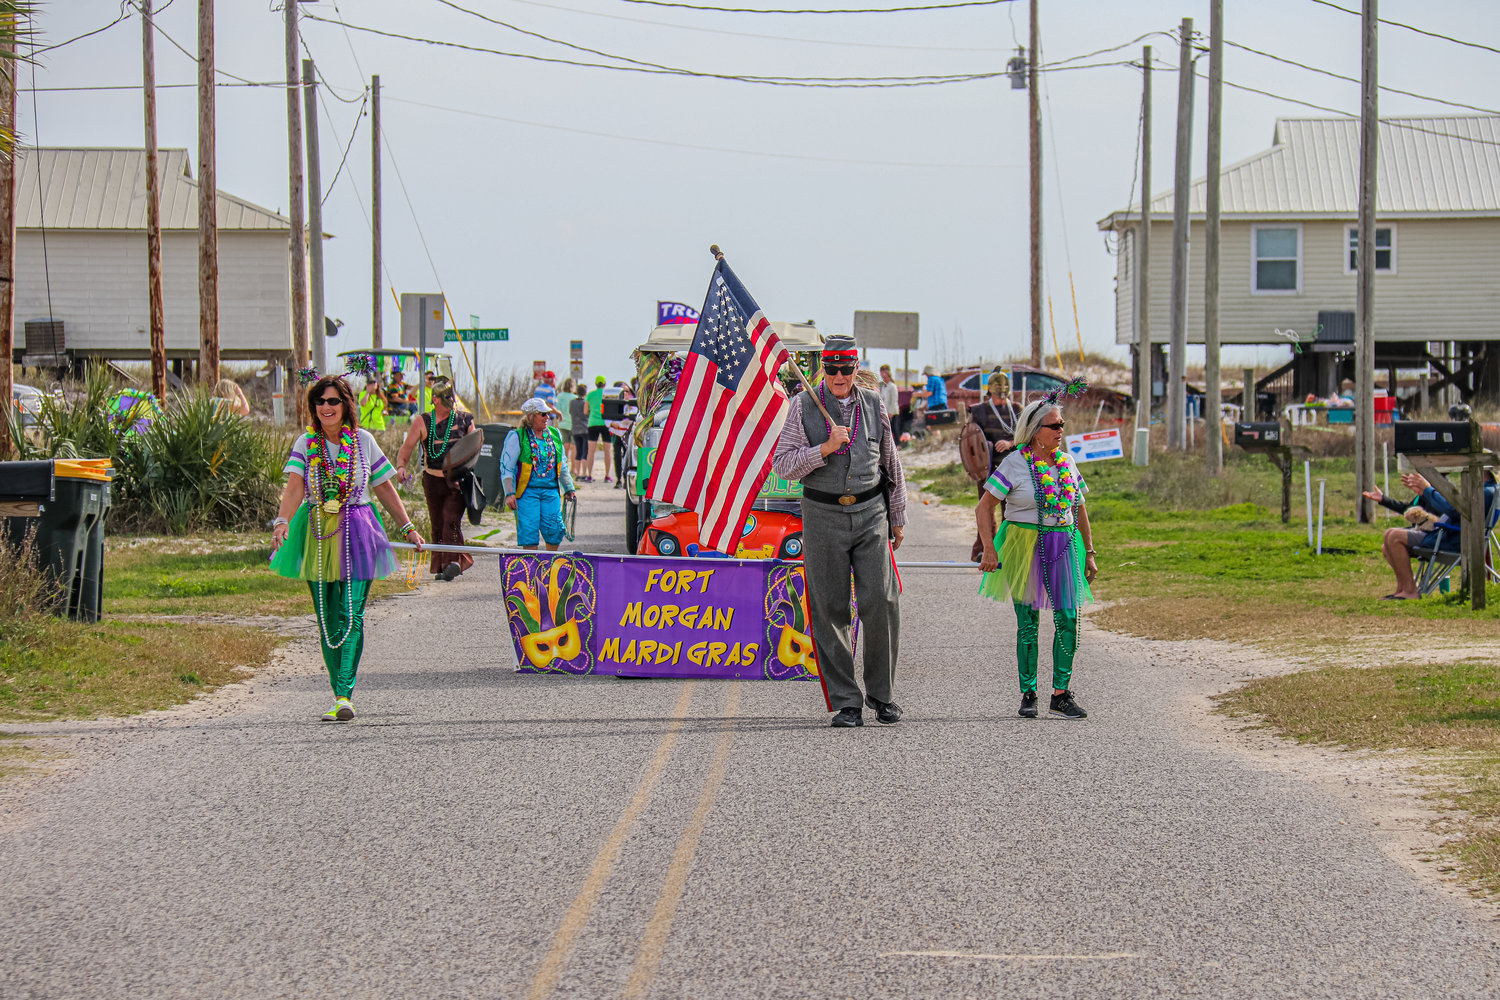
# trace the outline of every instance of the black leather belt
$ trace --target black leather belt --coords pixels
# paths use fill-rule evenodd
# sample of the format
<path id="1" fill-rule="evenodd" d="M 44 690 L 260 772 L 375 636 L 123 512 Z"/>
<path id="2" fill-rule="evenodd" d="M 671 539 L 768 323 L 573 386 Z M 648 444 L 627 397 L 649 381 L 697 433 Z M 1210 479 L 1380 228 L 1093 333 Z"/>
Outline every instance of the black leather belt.
<path id="1" fill-rule="evenodd" d="M 857 494 L 846 493 L 842 494 L 827 493 L 803 486 L 803 498 L 828 505 L 851 506 L 874 498 L 880 495 L 882 491 L 878 486 Z"/>

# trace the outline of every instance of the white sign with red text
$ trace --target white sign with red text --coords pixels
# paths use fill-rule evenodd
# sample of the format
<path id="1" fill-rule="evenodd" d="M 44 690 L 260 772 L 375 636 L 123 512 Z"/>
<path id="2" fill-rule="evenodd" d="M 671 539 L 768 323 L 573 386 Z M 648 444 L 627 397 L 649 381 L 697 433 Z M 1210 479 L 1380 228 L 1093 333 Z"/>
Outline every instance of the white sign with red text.
<path id="1" fill-rule="evenodd" d="M 1083 462 L 1119 458 L 1123 457 L 1123 446 L 1120 431 L 1116 428 L 1066 436 L 1067 447 L 1075 462 Z"/>

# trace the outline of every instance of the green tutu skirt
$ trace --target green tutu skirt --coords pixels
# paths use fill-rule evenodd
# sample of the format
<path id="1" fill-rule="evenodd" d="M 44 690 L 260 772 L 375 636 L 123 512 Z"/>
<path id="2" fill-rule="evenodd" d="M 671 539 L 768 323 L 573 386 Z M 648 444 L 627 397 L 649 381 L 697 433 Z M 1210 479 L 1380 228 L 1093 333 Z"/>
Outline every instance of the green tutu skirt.
<path id="1" fill-rule="evenodd" d="M 312 581 L 367 580 L 382 579 L 399 569 L 399 562 L 388 540 L 383 520 L 372 504 L 345 505 L 337 514 L 329 514 L 305 501 L 298 509 L 289 523 L 287 539 L 273 555 L 270 564 L 272 571 L 283 577 Z"/>
<path id="2" fill-rule="evenodd" d="M 1038 526 L 1021 522 L 1002 521 L 993 541 L 1001 563 L 997 571 L 983 574 L 979 593 L 998 601 L 1009 600 L 1040 610 L 1075 611 L 1092 600 L 1092 593 L 1084 572 L 1086 552 L 1077 527 Z"/>

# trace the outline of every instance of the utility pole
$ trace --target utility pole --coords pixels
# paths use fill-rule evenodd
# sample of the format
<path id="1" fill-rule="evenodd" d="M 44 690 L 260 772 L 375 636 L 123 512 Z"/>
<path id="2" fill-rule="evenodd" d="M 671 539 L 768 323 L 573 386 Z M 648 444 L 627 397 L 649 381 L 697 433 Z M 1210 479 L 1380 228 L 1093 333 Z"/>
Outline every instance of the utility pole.
<path id="1" fill-rule="evenodd" d="M 151 390 L 158 399 L 166 398 L 166 362 L 164 338 L 164 303 L 160 217 L 160 191 L 158 171 L 158 155 L 154 58 L 154 25 L 151 0 L 142 0 L 144 122 L 146 146 L 147 234 L 149 319 L 151 367 Z"/>
<path id="2" fill-rule="evenodd" d="M 1042 362 L 1042 311 L 1041 126 L 1038 77 L 1039 27 L 1038 14 L 1039 0 L 1031 0 L 1028 61 L 1028 113 L 1029 135 L 1030 217 L 1030 324 L 1031 328 L 1030 363 L 1032 367 L 1040 367 Z"/>
<path id="3" fill-rule="evenodd" d="M 199 318 L 200 334 L 199 379 L 211 386 L 219 380 L 220 350 L 218 296 L 216 157 L 215 140 L 214 0 L 199 0 L 198 34 L 199 52 L 198 96 L 199 104 Z"/>
<path id="4" fill-rule="evenodd" d="M 1142 58 L 1143 76 L 1141 156 L 1141 218 L 1138 228 L 1136 254 L 1137 291 L 1136 298 L 1137 318 L 1135 359 L 1137 392 L 1135 423 L 1136 432 L 1132 460 L 1137 467 L 1149 464 L 1149 439 L 1152 396 L 1151 365 L 1149 252 L 1151 228 L 1151 89 L 1152 55 L 1151 46 L 1144 46 Z"/>
<path id="5" fill-rule="evenodd" d="M 1220 341 L 1219 328 L 1220 296 L 1221 134 L 1222 87 L 1223 0 L 1210 0 L 1210 35 L 1207 146 L 1205 262 L 1205 309 L 1204 332 L 1205 356 L 1205 464 L 1210 475 L 1219 475 L 1223 467 L 1223 445 L 1221 425 Z"/>
<path id="6" fill-rule="evenodd" d="M 1371 505 L 1361 494 L 1375 487 L 1375 457 L 1373 416 L 1374 358 L 1375 351 L 1373 298 L 1375 271 L 1375 242 L 1378 132 L 1377 29 L 1377 0 L 1363 0 L 1361 77 L 1362 103 L 1360 150 L 1360 180 L 1358 206 L 1356 329 L 1356 391 L 1355 412 L 1357 517 L 1360 522 L 1370 522 L 1373 513 Z M 1483 588 L 1484 570 L 1481 564 L 1476 579 Z"/>
<path id="7" fill-rule="evenodd" d="M 285 0 L 285 59 L 288 144 L 290 273 L 294 367 L 306 366 L 310 359 L 308 335 L 306 251 L 304 213 L 302 126 L 298 64 L 298 0 Z M 296 392 L 296 410 L 300 424 L 307 415 L 301 392 Z"/>
<path id="8" fill-rule="evenodd" d="M 302 65 L 305 104 L 307 171 L 309 272 L 310 302 L 309 322 L 311 329 L 312 362 L 320 374 L 327 374 L 322 227 L 320 167 L 316 99 L 315 68 L 312 59 L 304 59 Z"/>
<path id="9" fill-rule="evenodd" d="M 1185 370 L 1189 205 L 1192 105 L 1194 90 L 1194 72 L 1192 58 L 1193 20 L 1185 17 L 1180 25 L 1180 50 L 1177 122 L 1174 179 L 1174 222 L 1172 252 L 1170 331 L 1166 421 L 1169 450 L 1180 451 L 1186 448 L 1186 399 Z"/>
<path id="10" fill-rule="evenodd" d="M 372 175 L 371 227 L 372 231 L 372 347 L 378 351 L 383 345 L 382 241 L 381 198 L 381 135 L 380 112 L 380 78 L 378 74 L 372 76 L 371 91 Z"/>
<path id="11" fill-rule="evenodd" d="M 0 400 L 4 401 L 0 406 L 0 457 L 10 457 L 11 433 L 10 420 L 17 414 L 13 404 L 13 375 L 15 299 L 14 294 L 16 155 L 19 151 L 13 151 L 12 156 L 0 157 Z M 13 130 L 16 123 L 16 83 L 17 61 L 13 57 L 5 60 L 4 72 L 0 76 L 0 123 Z M 13 39 L 20 37 L 21 15 L 12 13 L 9 27 Z"/>

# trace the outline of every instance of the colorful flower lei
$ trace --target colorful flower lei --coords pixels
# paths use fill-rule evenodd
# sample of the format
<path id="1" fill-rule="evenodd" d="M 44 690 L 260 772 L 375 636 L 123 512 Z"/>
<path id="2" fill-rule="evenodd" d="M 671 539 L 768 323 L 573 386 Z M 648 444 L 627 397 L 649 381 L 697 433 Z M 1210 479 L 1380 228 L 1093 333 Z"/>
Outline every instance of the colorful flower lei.
<path id="1" fill-rule="evenodd" d="M 353 430 L 346 423 L 340 429 L 340 452 L 330 463 L 327 453 L 327 445 L 321 430 L 308 429 L 311 436 L 308 448 L 309 479 L 319 484 L 323 495 L 316 503 L 336 498 L 341 503 L 347 500 L 352 487 L 353 472 L 356 460 L 356 444 Z"/>
<path id="2" fill-rule="evenodd" d="M 1038 459 L 1032 449 L 1031 444 L 1022 446 L 1021 451 L 1031 471 L 1039 515 L 1056 519 L 1059 524 L 1066 523 L 1078 495 L 1078 479 L 1071 463 L 1067 461 L 1068 452 L 1060 446 L 1055 450 L 1050 464 Z"/>

